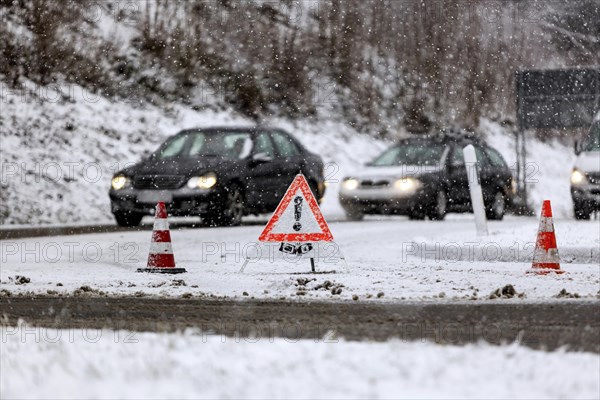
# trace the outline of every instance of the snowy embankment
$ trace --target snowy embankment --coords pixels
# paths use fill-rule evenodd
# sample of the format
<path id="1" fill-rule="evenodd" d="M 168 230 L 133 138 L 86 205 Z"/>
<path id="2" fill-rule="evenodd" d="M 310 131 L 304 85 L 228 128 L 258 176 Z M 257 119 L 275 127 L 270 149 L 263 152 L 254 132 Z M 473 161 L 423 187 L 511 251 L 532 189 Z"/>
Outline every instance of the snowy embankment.
<path id="1" fill-rule="evenodd" d="M 0 120 L 2 176 L 2 187 L 0 207 L 0 224 L 28 224 L 113 223 L 107 191 L 113 174 L 128 163 L 137 162 L 145 152 L 153 150 L 169 136 L 184 128 L 248 124 L 252 122 L 229 110 L 215 111 L 210 110 L 198 111 L 178 104 L 162 107 L 146 104 L 142 106 L 94 95 L 77 86 L 42 88 L 32 86 L 17 92 L 3 90 Z M 342 122 L 303 120 L 294 121 L 274 119 L 264 122 L 288 129 L 312 151 L 322 156 L 327 164 L 326 173 L 330 186 L 322 207 L 327 218 L 344 216 L 337 198 L 338 182 L 349 172 L 375 156 L 390 144 L 357 132 Z M 552 199 L 556 215 L 565 217 L 572 215 L 569 188 L 569 175 L 574 158 L 571 150 L 556 143 L 546 144 L 531 140 L 529 154 L 531 165 L 531 204 L 535 209 L 545 197 Z M 483 120 L 482 127 L 492 145 L 497 147 L 511 166 L 515 161 L 514 140 L 495 123 Z"/>
<path id="2" fill-rule="evenodd" d="M 2 177 L 2 201 L 0 205 L 0 224 L 37 224 L 100 223 L 113 222 L 108 195 L 110 180 L 114 173 L 130 163 L 137 162 L 145 152 L 154 150 L 168 137 L 185 128 L 236 125 L 248 125 L 254 122 L 235 114 L 232 110 L 216 111 L 209 110 L 199 111 L 180 105 L 161 107 L 146 104 L 142 107 L 94 95 L 77 86 L 57 87 L 33 88 L 17 92 L 2 90 L 2 111 L 0 118 Z M 270 124 L 285 128 L 297 137 L 312 151 L 321 155 L 328 164 L 325 173 L 331 185 L 322 209 L 330 215 L 341 216 L 342 212 L 337 201 L 337 186 L 347 168 L 367 161 L 380 152 L 387 144 L 358 133 L 344 124 L 328 121 L 316 122 L 312 121 L 266 120 L 264 124 Z M 40 96 L 56 101 L 40 101 Z"/>
<path id="3" fill-rule="evenodd" d="M 382 343 L 364 342 L 349 342 L 332 338 L 300 341 L 275 338 L 237 338 L 204 335 L 199 333 L 167 334 L 136 333 L 104 330 L 58 330 L 23 326 L 15 328 L 0 328 L 3 349 L 0 368 L 0 396 L 4 398 L 431 398 L 597 398 L 600 388 L 597 374 L 600 360 L 596 354 L 534 351 L 517 345 L 497 346 L 482 344 L 463 346 L 441 346 L 430 343 L 405 343 L 397 339 Z"/>

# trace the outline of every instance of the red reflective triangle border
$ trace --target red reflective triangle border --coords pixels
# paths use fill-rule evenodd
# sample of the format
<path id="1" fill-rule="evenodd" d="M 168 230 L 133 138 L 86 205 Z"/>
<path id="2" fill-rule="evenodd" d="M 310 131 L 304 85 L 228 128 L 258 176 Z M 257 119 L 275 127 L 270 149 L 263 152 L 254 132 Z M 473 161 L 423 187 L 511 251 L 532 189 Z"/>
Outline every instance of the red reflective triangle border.
<path id="1" fill-rule="evenodd" d="M 307 242 L 326 241 L 328 242 L 333 240 L 333 236 L 321 212 L 318 204 L 304 176 L 299 174 L 290 186 L 259 238 L 260 242 Z M 283 213 L 287 208 L 298 189 L 300 189 L 306 200 L 310 209 L 314 216 L 321 230 L 321 233 L 271 233 Z"/>

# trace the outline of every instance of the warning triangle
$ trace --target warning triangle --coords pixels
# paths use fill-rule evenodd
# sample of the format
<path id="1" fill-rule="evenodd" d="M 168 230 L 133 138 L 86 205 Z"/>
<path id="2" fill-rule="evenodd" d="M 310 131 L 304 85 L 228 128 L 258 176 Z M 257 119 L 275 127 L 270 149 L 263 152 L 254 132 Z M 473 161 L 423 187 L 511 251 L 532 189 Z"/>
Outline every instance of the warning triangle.
<path id="1" fill-rule="evenodd" d="M 259 241 L 266 242 L 312 242 L 325 241 L 329 242 L 333 240 L 333 236 L 321 212 L 317 202 L 304 176 L 299 174 L 292 183 L 259 238 Z"/>

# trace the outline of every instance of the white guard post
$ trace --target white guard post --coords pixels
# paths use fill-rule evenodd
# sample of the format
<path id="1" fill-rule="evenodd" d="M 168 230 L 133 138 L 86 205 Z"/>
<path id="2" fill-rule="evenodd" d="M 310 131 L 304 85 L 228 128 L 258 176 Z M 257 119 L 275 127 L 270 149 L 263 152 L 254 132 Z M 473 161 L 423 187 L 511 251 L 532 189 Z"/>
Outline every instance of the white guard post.
<path id="1" fill-rule="evenodd" d="M 477 159 L 475 149 L 473 145 L 467 145 L 463 150 L 466 170 L 468 178 L 469 187 L 472 206 L 475 218 L 476 228 L 478 236 L 484 236 L 488 235 L 487 221 L 481 186 L 479 174 L 477 168 Z"/>

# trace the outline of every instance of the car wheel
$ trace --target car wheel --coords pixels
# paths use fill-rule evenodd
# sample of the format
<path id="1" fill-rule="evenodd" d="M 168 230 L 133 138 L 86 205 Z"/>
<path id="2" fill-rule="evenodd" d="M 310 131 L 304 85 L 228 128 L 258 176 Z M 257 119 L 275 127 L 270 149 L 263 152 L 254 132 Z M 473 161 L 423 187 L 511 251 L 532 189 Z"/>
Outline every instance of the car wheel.
<path id="1" fill-rule="evenodd" d="M 113 214 L 118 225 L 124 227 L 133 227 L 138 226 L 141 222 L 143 215 L 138 213 L 122 211 L 115 211 Z"/>
<path id="2" fill-rule="evenodd" d="M 578 220 L 590 220 L 591 218 L 591 211 L 586 205 L 581 203 L 575 202 L 574 205 L 574 210 L 575 218 Z"/>
<path id="3" fill-rule="evenodd" d="M 319 196 L 318 185 L 315 181 L 311 180 L 308 183 L 311 190 L 316 200 L 319 201 Z"/>
<path id="4" fill-rule="evenodd" d="M 429 209 L 428 215 L 431 220 L 443 220 L 447 213 L 447 208 L 448 202 L 447 197 L 445 191 L 441 190 L 436 194 L 436 200 L 434 204 L 430 210 Z"/>
<path id="5" fill-rule="evenodd" d="M 502 220 L 504 216 L 506 209 L 506 198 L 502 192 L 496 192 L 492 201 L 486 209 L 486 215 L 489 220 Z"/>
<path id="6" fill-rule="evenodd" d="M 238 226 L 241 224 L 244 213 L 244 197 L 241 188 L 236 184 L 232 184 L 226 189 L 224 206 L 220 211 L 220 213 L 209 216 L 208 219 L 210 225 L 225 226 Z"/>
<path id="7" fill-rule="evenodd" d="M 346 217 L 347 220 L 354 221 L 359 221 L 363 220 L 365 215 L 363 211 L 358 209 L 345 209 Z"/>

